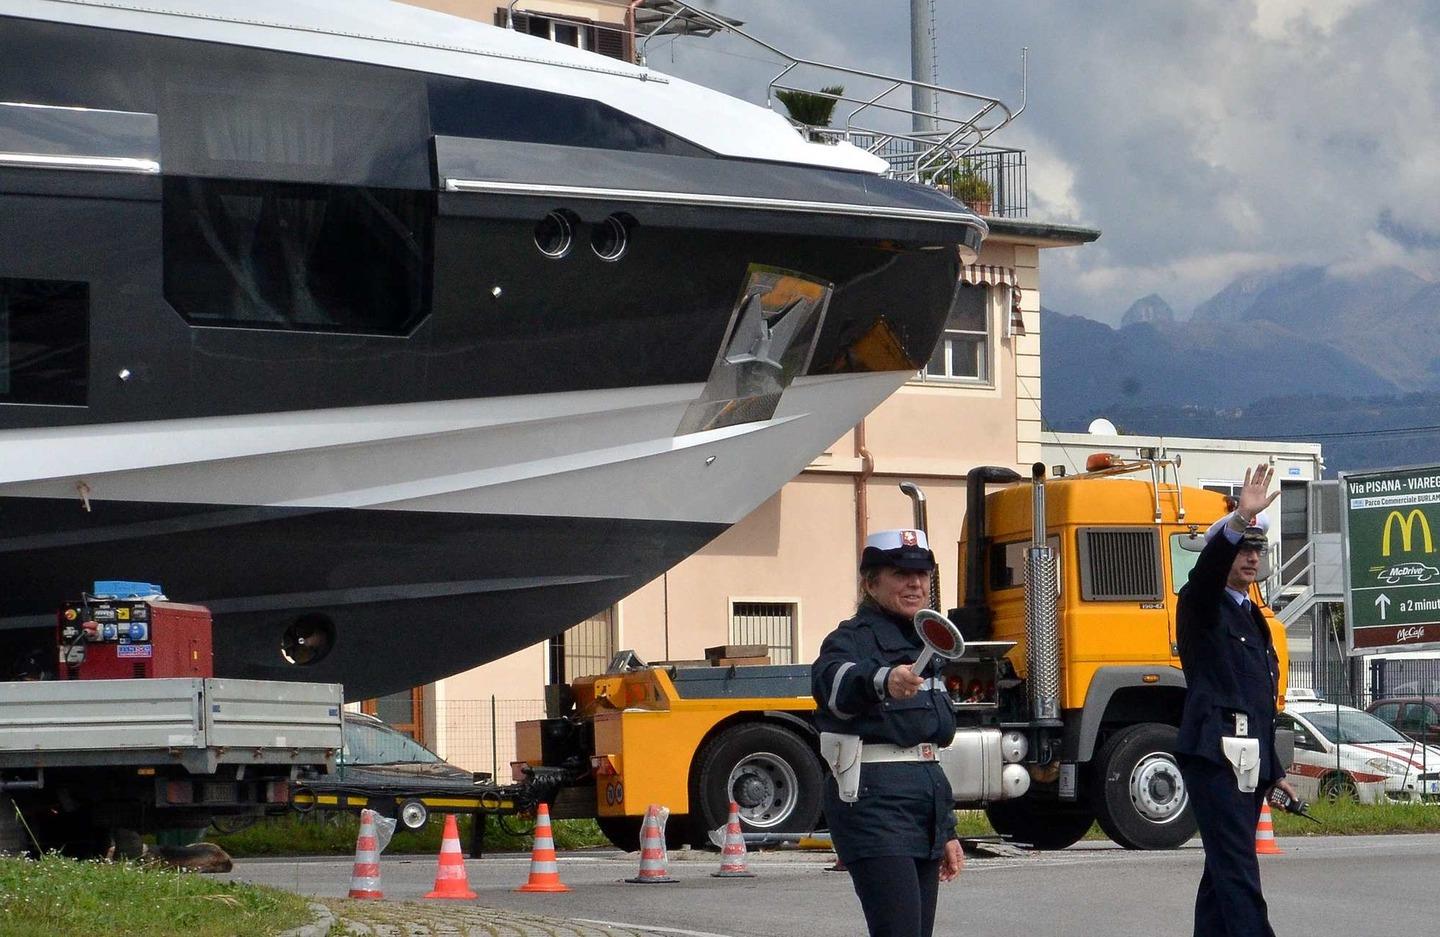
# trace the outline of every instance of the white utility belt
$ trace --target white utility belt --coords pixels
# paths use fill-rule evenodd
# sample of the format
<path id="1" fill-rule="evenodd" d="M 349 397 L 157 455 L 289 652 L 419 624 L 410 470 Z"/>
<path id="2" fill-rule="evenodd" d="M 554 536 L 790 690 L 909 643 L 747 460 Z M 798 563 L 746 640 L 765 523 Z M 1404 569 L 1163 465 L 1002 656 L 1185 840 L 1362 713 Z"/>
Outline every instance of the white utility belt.
<path id="1" fill-rule="evenodd" d="M 932 743 L 922 743 L 914 746 L 904 747 L 883 743 L 864 743 L 860 758 L 861 763 L 892 762 L 933 762 L 938 760 L 938 747 Z"/>
<path id="2" fill-rule="evenodd" d="M 820 736 L 820 749 L 822 757 L 836 778 L 839 798 L 848 803 L 857 801 L 859 791 L 861 767 L 866 763 L 895 762 L 934 762 L 938 760 L 939 747 L 932 743 L 923 743 L 907 747 L 884 743 L 864 743 L 858 735 L 822 732 Z"/>

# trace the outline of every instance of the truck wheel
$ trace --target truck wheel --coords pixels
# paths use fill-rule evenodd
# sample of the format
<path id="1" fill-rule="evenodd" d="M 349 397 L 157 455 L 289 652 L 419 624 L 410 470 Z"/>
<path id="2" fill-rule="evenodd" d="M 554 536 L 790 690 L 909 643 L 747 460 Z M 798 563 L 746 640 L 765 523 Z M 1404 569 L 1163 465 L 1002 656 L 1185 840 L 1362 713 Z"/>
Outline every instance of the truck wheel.
<path id="1" fill-rule="evenodd" d="M 989 803 L 984 810 L 995 832 L 1005 838 L 1041 850 L 1064 849 L 1083 838 L 1094 822 L 1094 814 L 1086 804 L 1044 800 L 1032 796 Z"/>
<path id="2" fill-rule="evenodd" d="M 217 815 L 212 818 L 210 828 L 222 835 L 226 835 L 238 833 L 253 826 L 262 818 L 258 814 L 236 814 L 234 815 Z"/>
<path id="3" fill-rule="evenodd" d="M 1125 848 L 1153 850 L 1176 848 L 1194 836 L 1197 826 L 1183 779 L 1173 754 L 1178 733 L 1175 727 L 1158 723 L 1142 723 L 1122 729 L 1109 738 L 1095 757 L 1092 802 L 1097 821 L 1110 838 Z"/>
<path id="4" fill-rule="evenodd" d="M 819 759 L 802 738 L 790 730 L 768 723 L 748 723 L 728 728 L 705 745 L 697 756 L 697 769 L 692 790 L 692 837 L 704 845 L 706 833 L 726 824 L 731 800 L 739 805 L 742 828 L 748 832 L 775 833 L 810 833 L 820 818 L 823 779 Z"/>

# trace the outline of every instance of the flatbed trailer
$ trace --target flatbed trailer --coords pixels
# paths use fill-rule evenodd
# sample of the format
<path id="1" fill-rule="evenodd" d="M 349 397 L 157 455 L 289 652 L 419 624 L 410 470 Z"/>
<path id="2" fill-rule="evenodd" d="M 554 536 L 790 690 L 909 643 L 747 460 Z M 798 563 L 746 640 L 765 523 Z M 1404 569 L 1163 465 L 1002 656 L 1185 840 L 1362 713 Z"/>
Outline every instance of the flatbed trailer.
<path id="1" fill-rule="evenodd" d="M 317 810 L 333 812 L 357 813 L 363 809 L 373 809 L 385 816 L 393 816 L 407 829 L 421 829 L 435 812 L 473 816 L 477 821 L 472 825 L 467 853 L 472 858 L 480 857 L 484 850 L 485 816 L 533 816 L 536 806 L 547 798 L 527 784 L 504 787 L 482 784 L 474 794 L 428 792 L 413 788 L 377 789 L 365 792 L 340 789 L 332 790 L 312 782 L 301 782 L 291 791 L 290 806 L 302 815 Z"/>

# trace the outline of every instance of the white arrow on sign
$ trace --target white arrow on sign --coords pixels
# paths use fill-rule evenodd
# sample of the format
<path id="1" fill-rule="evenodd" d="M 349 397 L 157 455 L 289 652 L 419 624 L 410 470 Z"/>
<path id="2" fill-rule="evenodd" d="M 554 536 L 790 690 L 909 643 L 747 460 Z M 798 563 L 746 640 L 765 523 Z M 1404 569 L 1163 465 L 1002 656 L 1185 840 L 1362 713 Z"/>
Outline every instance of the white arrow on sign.
<path id="1" fill-rule="evenodd" d="M 1376 598 L 1374 603 L 1379 610 L 1380 617 L 1382 621 L 1386 620 L 1386 616 L 1387 608 L 1391 601 L 1389 597 L 1382 593 Z"/>

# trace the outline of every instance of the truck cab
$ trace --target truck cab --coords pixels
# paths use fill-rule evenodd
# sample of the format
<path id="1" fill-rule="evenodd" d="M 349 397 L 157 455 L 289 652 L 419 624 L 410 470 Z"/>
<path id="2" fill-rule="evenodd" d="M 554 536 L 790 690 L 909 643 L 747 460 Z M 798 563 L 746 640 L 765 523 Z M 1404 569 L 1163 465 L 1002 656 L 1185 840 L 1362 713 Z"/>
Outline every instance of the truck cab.
<path id="1" fill-rule="evenodd" d="M 1193 836 L 1196 825 L 1173 753 L 1185 692 L 1176 639 L 1176 600 L 1197 560 L 1207 526 L 1231 510 L 1224 495 L 1167 481 L 1179 466 L 1166 461 L 1102 458 L 1084 475 L 1014 484 L 989 494 L 978 517 L 968 517 L 961 555 L 977 547 L 980 555 L 961 570 L 960 594 L 983 600 L 996 639 L 1016 643 L 1007 658 L 1015 677 L 998 701 L 1001 721 L 1022 720 L 1032 735 L 1031 788 L 1024 798 L 990 804 L 986 809 L 997 831 L 1041 846 L 1060 847 L 1083 836 L 1093 818 L 1114 841 L 1130 848 L 1173 848 Z M 1036 665 L 1028 645 L 1033 628 L 1026 615 L 1037 596 L 1027 596 L 1027 553 L 1038 541 L 1034 489 L 1043 484 L 1044 541 L 1054 556 L 1053 616 L 1055 659 L 1039 665 L 1052 667 L 1058 679 L 1058 725 L 1041 728 L 1024 694 Z M 1253 586 L 1252 597 L 1266 618 L 1281 666 L 1279 694 L 1283 697 L 1287 655 L 1284 631 Z M 977 567 L 984 578 L 977 591 L 966 579 Z"/>

